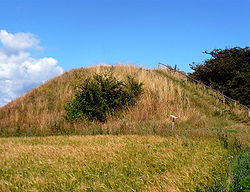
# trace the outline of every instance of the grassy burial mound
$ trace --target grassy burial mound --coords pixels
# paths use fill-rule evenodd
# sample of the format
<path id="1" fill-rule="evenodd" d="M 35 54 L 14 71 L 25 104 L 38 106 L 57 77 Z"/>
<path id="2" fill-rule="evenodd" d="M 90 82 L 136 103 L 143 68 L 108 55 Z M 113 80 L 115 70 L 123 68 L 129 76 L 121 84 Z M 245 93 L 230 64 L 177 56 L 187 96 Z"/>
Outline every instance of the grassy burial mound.
<path id="1" fill-rule="evenodd" d="M 34 89 L 0 109 L 0 136 L 27 136 L 69 134 L 82 134 L 87 135 L 94 134 L 113 134 L 168 135 L 172 133 L 170 129 L 171 123 L 170 113 L 180 118 L 176 122 L 175 131 L 198 136 L 206 134 L 209 135 L 216 128 L 228 127 L 228 129 L 241 134 L 244 138 L 243 140 L 248 141 L 246 135 L 248 126 L 244 122 L 248 121 L 247 112 L 237 106 L 231 105 L 223 105 L 219 96 L 209 90 L 205 90 L 202 86 L 187 81 L 184 77 L 179 74 L 175 74 L 162 70 L 148 70 L 132 66 L 126 66 L 121 65 L 113 67 L 99 66 L 77 69 L 69 71 Z M 134 105 L 127 106 L 125 110 L 116 110 L 115 114 L 111 115 L 112 109 L 104 105 L 98 105 L 93 107 L 100 108 L 105 108 L 111 112 L 105 114 L 105 122 L 94 119 L 88 120 L 84 118 L 80 121 L 71 121 L 67 120 L 67 107 L 66 103 L 72 102 L 74 100 L 76 93 L 88 78 L 92 78 L 96 74 L 103 74 L 107 72 L 112 73 L 113 78 L 120 82 L 125 82 L 128 75 L 138 83 L 142 83 L 141 88 L 144 90 L 138 96 Z M 82 114 L 82 117 L 87 114 Z"/>
<path id="2" fill-rule="evenodd" d="M 0 138 L 0 191 L 168 191 L 235 191 L 244 189 L 248 190 L 248 175 L 249 155 L 248 151 L 249 137 L 249 119 L 246 111 L 233 103 L 222 104 L 223 98 L 198 84 L 194 84 L 179 74 L 163 70 L 151 70 L 130 66 L 120 65 L 116 66 L 97 66 L 71 70 L 34 89 L 0 109 L 0 136 L 5 138 Z M 171 114 L 180 117 L 176 120 L 174 130 L 171 129 Z"/>

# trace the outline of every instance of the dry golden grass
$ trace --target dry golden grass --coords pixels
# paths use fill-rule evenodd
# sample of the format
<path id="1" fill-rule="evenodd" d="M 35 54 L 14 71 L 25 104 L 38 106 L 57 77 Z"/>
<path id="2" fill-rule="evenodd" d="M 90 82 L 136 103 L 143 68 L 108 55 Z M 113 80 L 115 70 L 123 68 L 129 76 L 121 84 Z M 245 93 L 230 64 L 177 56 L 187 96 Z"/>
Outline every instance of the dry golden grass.
<path id="1" fill-rule="evenodd" d="M 193 140 L 183 141 L 183 138 L 175 137 L 164 138 L 157 136 L 69 136 L 22 138 L 4 138 L 0 139 L 0 191 L 195 191 L 196 187 L 203 188 L 207 185 L 211 185 L 216 181 L 223 180 L 228 166 L 225 158 L 227 151 L 214 139 Z"/>

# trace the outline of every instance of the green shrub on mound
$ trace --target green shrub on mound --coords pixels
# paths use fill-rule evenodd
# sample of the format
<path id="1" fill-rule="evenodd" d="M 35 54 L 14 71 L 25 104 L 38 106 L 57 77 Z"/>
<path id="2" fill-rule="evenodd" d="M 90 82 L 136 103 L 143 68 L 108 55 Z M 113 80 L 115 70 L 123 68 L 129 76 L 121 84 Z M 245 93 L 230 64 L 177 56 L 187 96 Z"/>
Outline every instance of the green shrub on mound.
<path id="1" fill-rule="evenodd" d="M 65 104 L 64 108 L 66 112 L 65 118 L 70 121 L 86 119 L 84 120 L 98 120 L 102 122 L 106 121 L 108 115 L 114 115 L 118 111 L 126 109 L 128 106 L 135 105 L 138 97 L 143 91 L 142 86 L 144 84 L 137 82 L 132 76 L 127 76 L 124 81 L 120 81 L 115 78 L 110 71 L 102 74 L 96 74 L 93 76 L 86 79 L 80 86 L 73 99 Z"/>

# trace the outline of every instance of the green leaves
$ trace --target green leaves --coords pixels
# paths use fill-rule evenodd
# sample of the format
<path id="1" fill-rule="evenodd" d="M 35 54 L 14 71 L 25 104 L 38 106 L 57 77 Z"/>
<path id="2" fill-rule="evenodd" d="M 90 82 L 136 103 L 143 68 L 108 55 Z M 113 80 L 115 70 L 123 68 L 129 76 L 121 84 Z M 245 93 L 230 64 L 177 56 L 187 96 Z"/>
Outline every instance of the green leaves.
<path id="1" fill-rule="evenodd" d="M 92 77 L 88 78 L 79 86 L 79 90 L 75 94 L 74 99 L 65 104 L 64 109 L 66 110 L 66 114 L 65 118 L 70 121 L 75 120 L 79 120 L 83 119 L 88 120 L 98 120 L 102 122 L 106 121 L 108 115 L 114 115 L 117 111 L 125 109 L 130 105 L 135 105 L 136 100 L 143 90 L 142 87 L 142 83 L 137 82 L 133 77 L 127 76 L 127 79 L 124 81 L 120 81 L 115 78 L 111 73 L 107 72 L 103 74 L 96 74 Z"/>

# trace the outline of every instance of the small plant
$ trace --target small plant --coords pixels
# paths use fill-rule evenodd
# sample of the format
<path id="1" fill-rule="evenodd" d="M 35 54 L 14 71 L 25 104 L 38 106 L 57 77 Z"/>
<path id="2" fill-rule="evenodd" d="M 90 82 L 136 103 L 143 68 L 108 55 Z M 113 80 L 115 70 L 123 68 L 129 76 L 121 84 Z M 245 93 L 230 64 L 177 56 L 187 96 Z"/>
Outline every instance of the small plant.
<path id="1" fill-rule="evenodd" d="M 108 115 L 114 115 L 118 111 L 125 109 L 131 105 L 135 105 L 138 97 L 143 91 L 142 87 L 142 83 L 137 82 L 133 77 L 127 76 L 126 81 L 119 81 L 109 72 L 101 74 L 96 74 L 92 77 L 88 78 L 81 84 L 72 101 L 70 101 L 64 105 L 64 109 L 66 110 L 66 114 L 65 118 L 70 121 L 75 120 L 83 120 L 81 119 L 90 120 L 98 120 L 102 122 L 106 121 Z"/>

